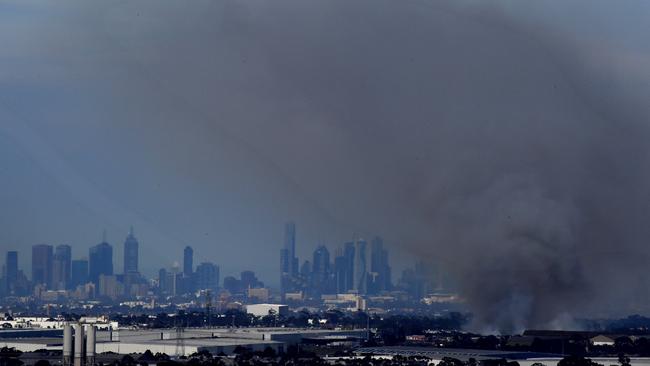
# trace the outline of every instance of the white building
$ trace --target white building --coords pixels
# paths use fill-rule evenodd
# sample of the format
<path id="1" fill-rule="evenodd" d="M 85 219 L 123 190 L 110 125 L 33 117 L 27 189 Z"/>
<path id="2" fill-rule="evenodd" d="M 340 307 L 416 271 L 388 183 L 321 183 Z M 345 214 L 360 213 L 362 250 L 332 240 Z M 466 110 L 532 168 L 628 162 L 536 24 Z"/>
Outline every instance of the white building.
<path id="1" fill-rule="evenodd" d="M 16 317 L 11 320 L 0 320 L 0 327 L 5 329 L 9 328 L 18 329 L 63 329 L 63 326 L 69 322 L 61 318 L 39 317 Z M 96 325 L 97 329 L 103 330 L 111 328 L 116 330 L 119 326 L 119 323 L 115 321 L 111 321 L 106 317 L 82 317 L 80 321 L 87 324 L 92 324 Z"/>
<path id="2" fill-rule="evenodd" d="M 246 309 L 247 313 L 256 316 L 279 315 L 283 316 L 288 314 L 289 310 L 288 305 L 274 304 L 253 304 L 251 305 L 246 305 Z"/>
<path id="3" fill-rule="evenodd" d="M 590 339 L 591 344 L 594 346 L 613 346 L 616 344 L 615 343 L 614 339 L 604 335 L 599 335 Z"/>

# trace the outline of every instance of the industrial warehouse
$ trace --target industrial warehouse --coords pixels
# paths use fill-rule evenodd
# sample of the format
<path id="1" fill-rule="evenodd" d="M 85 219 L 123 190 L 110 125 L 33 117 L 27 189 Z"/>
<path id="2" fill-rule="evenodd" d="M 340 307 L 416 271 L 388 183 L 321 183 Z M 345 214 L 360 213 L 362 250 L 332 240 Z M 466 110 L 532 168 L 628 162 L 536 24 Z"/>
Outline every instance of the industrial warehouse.
<path id="1" fill-rule="evenodd" d="M 38 350 L 61 351 L 63 356 L 63 364 L 78 366 L 94 364 L 97 356 L 103 353 L 126 354 L 140 354 L 148 350 L 154 353 L 163 353 L 173 357 L 187 356 L 202 351 L 207 351 L 213 354 L 232 354 L 238 346 L 255 351 L 261 351 L 268 348 L 282 353 L 290 345 L 305 343 L 356 344 L 366 337 L 366 330 L 333 330 L 286 328 L 199 328 L 142 330 L 118 329 L 99 330 L 94 324 L 66 324 L 63 329 L 39 330 L 16 330 L 0 331 L 0 346 L 11 348 L 24 352 L 33 352 Z"/>

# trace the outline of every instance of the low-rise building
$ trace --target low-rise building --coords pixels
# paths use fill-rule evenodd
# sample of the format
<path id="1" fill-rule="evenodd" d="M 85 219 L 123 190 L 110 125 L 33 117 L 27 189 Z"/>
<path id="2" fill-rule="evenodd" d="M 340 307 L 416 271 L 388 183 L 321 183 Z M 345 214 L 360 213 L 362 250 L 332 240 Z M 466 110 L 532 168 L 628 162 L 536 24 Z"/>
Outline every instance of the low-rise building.
<path id="1" fill-rule="evenodd" d="M 246 306 L 246 312 L 255 316 L 261 316 L 274 315 L 283 316 L 288 314 L 289 310 L 288 305 L 274 304 L 252 304 Z"/>

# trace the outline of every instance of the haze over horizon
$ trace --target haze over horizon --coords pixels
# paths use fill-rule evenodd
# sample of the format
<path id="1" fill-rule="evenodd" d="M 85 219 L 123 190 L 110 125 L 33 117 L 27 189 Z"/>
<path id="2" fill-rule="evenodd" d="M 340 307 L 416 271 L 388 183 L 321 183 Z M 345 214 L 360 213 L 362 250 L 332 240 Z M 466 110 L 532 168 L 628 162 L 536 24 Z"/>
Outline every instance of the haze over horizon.
<path id="1" fill-rule="evenodd" d="M 320 241 L 333 250 L 356 234 L 384 237 L 398 270 L 420 257 L 441 260 L 456 278 L 480 329 L 510 330 L 539 325 L 566 327 L 576 313 L 608 316 L 647 311 L 648 284 L 643 268 L 650 257 L 647 200 L 650 196 L 647 97 L 650 87 L 649 3 L 592 1 L 527 3 L 511 1 L 308 2 L 291 0 L 261 2 L 241 0 L 181 2 L 140 0 L 95 2 L 5 1 L 0 8 L 0 251 L 19 249 L 23 268 L 27 269 L 31 244 L 72 244 L 74 257 L 86 256 L 88 247 L 98 243 L 105 228 L 115 249 L 115 266 L 120 269 L 122 244 L 130 225 L 135 226 L 145 274 L 181 260 L 183 246 L 192 245 L 198 262 L 203 258 L 221 265 L 223 276 L 245 269 L 255 270 L 265 281 L 277 280 L 284 221 L 294 220 L 298 227 L 298 257 L 307 258 Z M 635 286 L 613 288 L 626 279 Z"/>

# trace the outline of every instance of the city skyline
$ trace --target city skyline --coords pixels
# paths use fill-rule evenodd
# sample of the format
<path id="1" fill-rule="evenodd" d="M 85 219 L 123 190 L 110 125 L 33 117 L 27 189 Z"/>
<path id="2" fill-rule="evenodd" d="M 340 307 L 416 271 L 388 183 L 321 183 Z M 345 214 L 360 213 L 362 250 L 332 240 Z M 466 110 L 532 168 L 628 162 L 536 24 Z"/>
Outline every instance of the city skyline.
<path id="1" fill-rule="evenodd" d="M 299 257 L 295 254 L 297 248 L 302 249 L 296 239 L 296 223 L 288 220 L 284 226 L 284 240 L 280 247 L 280 261 L 277 272 L 283 279 L 285 275 L 285 252 L 291 252 L 294 256 L 292 262 L 295 270 L 289 273 L 290 277 L 297 277 L 305 271 L 314 276 L 304 289 L 295 288 L 285 289 L 282 284 L 282 278 L 278 283 L 282 293 L 292 291 L 308 291 L 309 287 L 320 288 L 324 292 L 336 292 L 345 293 L 351 290 L 364 294 L 371 288 L 373 292 L 390 289 L 391 284 L 390 271 L 387 250 L 383 249 L 383 240 L 376 236 L 372 238 L 372 246 L 366 244 L 366 240 L 355 236 L 354 242 L 346 242 L 332 248 L 332 256 L 326 244 L 319 243 L 314 250 L 312 256 Z M 7 251 L 5 262 L 5 279 L 16 281 L 16 271 L 30 269 L 32 285 L 43 283 L 50 290 L 74 289 L 74 286 L 83 285 L 83 278 L 97 285 L 101 282 L 100 276 L 126 275 L 131 274 L 138 276 L 151 277 L 139 272 L 139 242 L 132 225 L 123 243 L 123 265 L 121 270 L 116 270 L 118 263 L 115 259 L 120 257 L 115 255 L 116 246 L 108 242 L 106 231 L 103 232 L 101 242 L 88 248 L 88 256 L 72 257 L 72 245 L 59 245 L 37 244 L 32 246 L 31 267 L 22 268 L 17 262 L 21 251 Z M 198 272 L 212 271 L 205 266 L 210 263 L 203 260 L 196 263 L 194 259 L 194 249 L 190 246 L 185 246 L 182 252 L 182 268 L 177 260 L 170 265 L 163 264 L 157 273 L 160 278 L 163 269 L 165 274 L 175 268 L 178 273 L 187 276 L 192 275 L 195 267 Z M 346 248 L 354 244 L 356 252 L 352 261 Z M 219 264 L 217 263 L 217 281 L 215 289 L 221 286 L 219 282 Z M 8 289 L 13 285 L 10 280 L 5 282 Z M 266 280 L 275 288 L 272 277 Z M 372 280 L 366 275 L 371 272 L 375 273 Z M 201 279 L 202 283 L 210 283 L 211 280 Z M 239 271 L 247 271 L 245 267 Z"/>
<path id="2" fill-rule="evenodd" d="M 50 241 L 28 245 L 30 253 L 34 246 L 42 245 L 51 246 L 53 260 L 55 248 L 62 246 L 70 246 L 71 261 L 83 260 L 89 262 L 89 253 L 92 248 L 104 243 L 104 239 L 111 247 L 113 273 L 123 273 L 125 262 L 124 242 L 138 230 L 132 225 L 128 225 L 125 236 L 120 241 L 111 239 L 111 233 L 104 229 L 98 232 L 96 243 L 77 245 L 73 244 L 68 240 L 64 240 L 62 244 Z M 167 255 L 162 263 L 148 256 L 142 257 L 139 253 L 138 269 L 142 268 L 140 272 L 148 277 L 156 277 L 161 263 L 169 268 L 178 265 L 182 272 L 184 265 L 184 259 L 183 250 L 189 245 L 182 243 L 176 248 L 181 255 L 175 255 L 176 251 L 166 251 Z M 328 243 L 319 238 L 314 242 L 304 242 L 298 238 L 300 243 L 297 247 L 297 253 L 301 259 L 310 258 L 314 250 L 321 246 L 325 245 L 333 251 L 349 242 L 358 234 L 351 234 L 350 239 L 342 238 L 340 244 Z M 4 252 L 18 252 L 18 266 L 31 276 L 32 258 L 22 253 L 26 250 L 19 247 L 16 251 L 13 246 L 7 246 L 11 248 Z M 275 274 L 278 270 L 273 262 L 258 272 L 270 279 L 268 283 L 280 289 L 281 283 Z M 409 267 L 415 259 L 396 250 L 393 257 L 396 269 L 401 270 Z M 226 262 L 225 275 L 237 275 L 243 267 L 235 266 L 229 266 Z M 273 233 L 283 239 L 276 245 L 279 251 L 285 244 L 285 232 Z M 135 236 L 139 249 L 138 253 L 150 248 L 143 247 L 141 237 Z M 217 254 L 209 257 L 215 262 L 220 256 Z M 294 221 L 285 221 L 283 227 L 287 223 Z M 215 248 L 209 248 L 209 252 Z M 188 246 L 194 249 L 193 245 Z M 194 265 L 198 265 L 195 260 Z"/>

